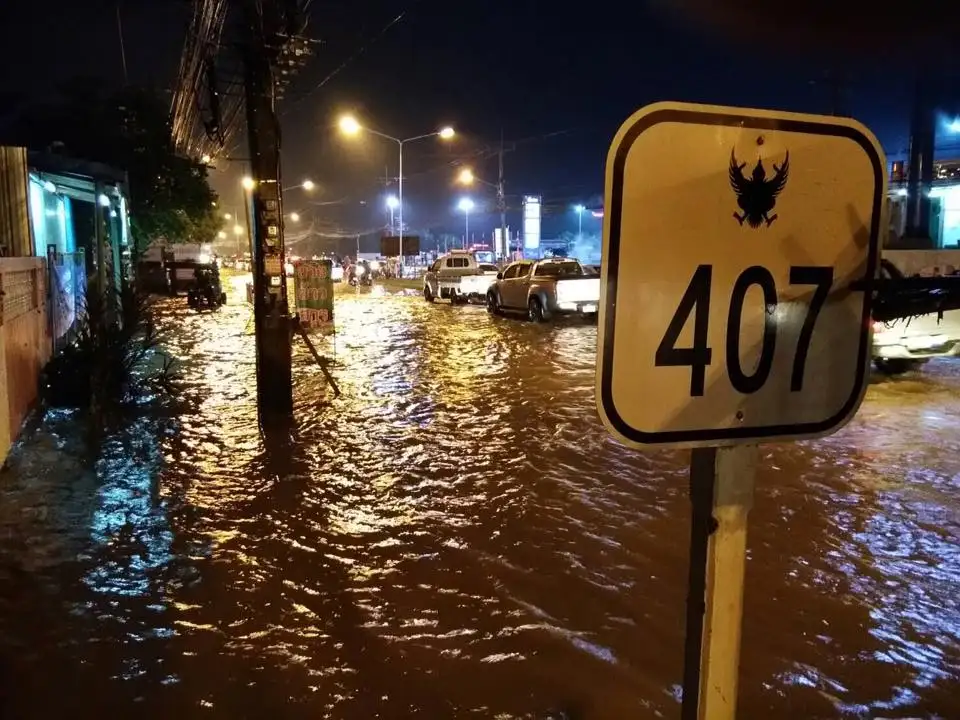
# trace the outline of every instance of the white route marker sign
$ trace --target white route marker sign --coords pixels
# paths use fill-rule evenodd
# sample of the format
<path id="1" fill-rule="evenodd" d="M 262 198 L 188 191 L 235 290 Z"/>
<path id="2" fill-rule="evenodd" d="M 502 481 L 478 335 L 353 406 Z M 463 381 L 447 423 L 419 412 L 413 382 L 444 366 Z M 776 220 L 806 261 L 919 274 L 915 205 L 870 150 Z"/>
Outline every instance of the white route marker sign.
<path id="1" fill-rule="evenodd" d="M 876 275 L 887 185 L 886 159 L 875 137 L 862 125 L 850 119 L 714 106 L 661 102 L 641 109 L 620 128 L 609 151 L 606 168 L 601 311 L 599 316 L 597 403 L 602 420 L 623 442 L 636 447 L 700 447 L 822 436 L 840 429 L 858 410 L 870 374 L 870 293 L 850 289 L 850 284 Z"/>

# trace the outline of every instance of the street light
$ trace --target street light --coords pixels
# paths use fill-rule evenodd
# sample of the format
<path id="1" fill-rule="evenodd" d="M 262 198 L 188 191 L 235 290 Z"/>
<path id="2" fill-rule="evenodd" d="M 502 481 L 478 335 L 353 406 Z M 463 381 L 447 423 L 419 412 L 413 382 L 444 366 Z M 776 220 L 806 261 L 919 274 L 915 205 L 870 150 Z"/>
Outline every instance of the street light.
<path id="1" fill-rule="evenodd" d="M 223 214 L 223 218 L 228 221 L 232 219 L 232 217 L 231 213 L 228 212 Z"/>
<path id="2" fill-rule="evenodd" d="M 386 203 L 390 213 L 390 229 L 391 235 L 394 231 L 394 213 L 395 209 L 399 207 L 399 200 L 395 195 L 391 195 L 386 198 Z"/>
<path id="3" fill-rule="evenodd" d="M 468 247 L 469 239 L 469 213 L 474 207 L 474 201 L 468 197 L 460 198 L 458 205 L 459 209 L 465 213 L 465 235 L 464 248 Z"/>
<path id="4" fill-rule="evenodd" d="M 292 222 L 296 223 L 300 221 L 300 216 L 297 212 L 294 212 L 290 213 L 289 217 Z"/>
<path id="5" fill-rule="evenodd" d="M 219 231 L 218 234 L 218 238 L 222 240 L 227 238 L 227 233 L 224 231 Z"/>
<path id="6" fill-rule="evenodd" d="M 242 186 L 245 190 L 249 191 L 253 190 L 256 184 L 252 177 L 248 176 L 244 176 L 242 180 Z"/>
<path id="7" fill-rule="evenodd" d="M 582 215 L 585 210 L 585 206 L 581 204 L 578 204 L 574 206 L 575 213 L 576 211 L 578 215 L 578 240 L 582 239 Z"/>
<path id="8" fill-rule="evenodd" d="M 305 179 L 302 183 L 282 189 L 282 193 L 296 189 L 302 189 L 308 192 L 312 191 L 315 187 L 313 180 Z"/>
<path id="9" fill-rule="evenodd" d="M 341 117 L 338 124 L 341 131 L 348 136 L 355 136 L 364 131 L 390 141 L 397 143 L 399 150 L 398 195 L 399 226 L 398 230 L 399 242 L 399 261 L 403 266 L 403 234 L 404 230 L 403 221 L 403 146 L 408 143 L 433 137 L 439 137 L 445 140 L 450 140 L 456 135 L 453 128 L 448 126 L 436 131 L 402 139 L 362 126 L 355 117 L 348 115 Z"/>

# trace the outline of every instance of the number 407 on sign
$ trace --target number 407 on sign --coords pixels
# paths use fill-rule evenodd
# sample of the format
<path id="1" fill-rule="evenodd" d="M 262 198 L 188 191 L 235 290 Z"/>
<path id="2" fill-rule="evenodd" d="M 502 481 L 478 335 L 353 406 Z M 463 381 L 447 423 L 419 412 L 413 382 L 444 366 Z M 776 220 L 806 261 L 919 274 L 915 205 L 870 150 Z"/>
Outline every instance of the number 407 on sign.
<path id="1" fill-rule="evenodd" d="M 821 436 L 837 430 L 857 411 L 866 387 L 870 354 L 870 294 L 861 281 L 875 276 L 879 259 L 879 238 L 886 187 L 886 162 L 873 135 L 853 120 L 783 113 L 663 103 L 643 108 L 620 129 L 607 155 L 601 303 L 598 338 L 597 402 L 601 418 L 621 440 L 638 447 L 696 447 Z"/>

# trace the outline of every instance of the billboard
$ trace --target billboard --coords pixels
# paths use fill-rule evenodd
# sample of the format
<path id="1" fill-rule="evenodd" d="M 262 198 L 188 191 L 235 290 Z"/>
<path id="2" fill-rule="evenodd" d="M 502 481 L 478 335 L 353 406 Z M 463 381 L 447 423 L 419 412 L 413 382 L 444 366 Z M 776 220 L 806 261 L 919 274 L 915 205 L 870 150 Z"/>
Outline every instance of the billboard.
<path id="1" fill-rule="evenodd" d="M 538 250 L 540 245 L 541 234 L 541 198 L 538 196 L 525 196 L 523 200 L 523 244 L 525 250 Z"/>
<path id="2" fill-rule="evenodd" d="M 400 240 L 399 236 L 385 236 L 381 238 L 381 249 L 380 254 L 384 257 L 397 257 L 400 253 Z M 420 252 L 420 240 L 419 236 L 413 236 L 403 235 L 403 250 L 404 256 L 418 255 Z"/>
<path id="3" fill-rule="evenodd" d="M 333 295 L 332 260 L 312 260 L 299 262 L 294 269 L 294 283 L 297 312 L 301 323 L 304 327 L 319 327 L 333 322 Z"/>

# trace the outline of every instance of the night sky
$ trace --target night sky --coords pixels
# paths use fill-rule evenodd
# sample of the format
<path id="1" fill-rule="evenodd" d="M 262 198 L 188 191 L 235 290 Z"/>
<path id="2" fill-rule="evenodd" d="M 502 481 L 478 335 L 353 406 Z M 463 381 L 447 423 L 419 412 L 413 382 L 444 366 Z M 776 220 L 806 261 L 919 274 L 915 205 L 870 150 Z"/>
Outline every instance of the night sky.
<path id="1" fill-rule="evenodd" d="M 315 2 L 311 6 L 309 35 L 323 41 L 282 102 L 285 185 L 309 177 L 319 184 L 315 194 L 289 193 L 287 203 L 329 234 L 376 231 L 385 223 L 383 174 L 397 175 L 395 146 L 371 137 L 351 141 L 339 135 L 334 124 L 342 111 L 353 111 L 361 121 L 390 135 L 408 137 L 453 124 L 459 135 L 448 147 L 435 140 L 411 145 L 404 152 L 406 219 L 410 226 L 462 232 L 462 216 L 454 207 L 463 190 L 452 185 L 457 162 L 468 162 L 481 178 L 496 180 L 496 158 L 476 159 L 484 148 L 495 147 L 501 135 L 517 146 L 505 156 L 510 207 L 518 206 L 521 194 L 540 194 L 553 215 L 545 220 L 544 236 L 575 228 L 576 216 L 567 209 L 576 202 L 599 203 L 606 149 L 619 124 L 633 111 L 651 101 L 669 99 L 830 113 L 834 101 L 827 73 L 840 71 L 845 75 L 840 110 L 865 122 L 878 136 L 892 159 L 906 149 L 912 82 L 900 52 L 882 52 L 870 57 L 836 53 L 819 48 L 779 48 L 769 32 L 749 28 L 709 31 L 689 19 L 663 15 L 642 2 L 538 3 L 533 0 Z M 46 95 L 74 75 L 94 76 L 110 87 L 123 83 L 115 6 L 111 0 L 47 0 L 42 3 L 0 3 L 0 24 L 6 37 L 0 48 L 0 101 L 9 110 L 11 94 Z M 130 81 L 171 87 L 191 10 L 186 0 L 120 0 Z M 238 202 L 243 164 L 219 159 L 211 177 L 226 204 Z M 497 221 L 479 210 L 471 217 L 471 231 L 488 233 Z M 952 79 L 944 95 L 943 110 L 951 116 L 959 107 Z M 493 191 L 473 190 L 470 196 L 493 209 Z M 228 150 L 236 158 L 247 157 L 242 134 Z M 941 154 L 952 154 L 951 140 L 943 139 Z M 392 19 L 403 17 L 383 32 Z"/>

